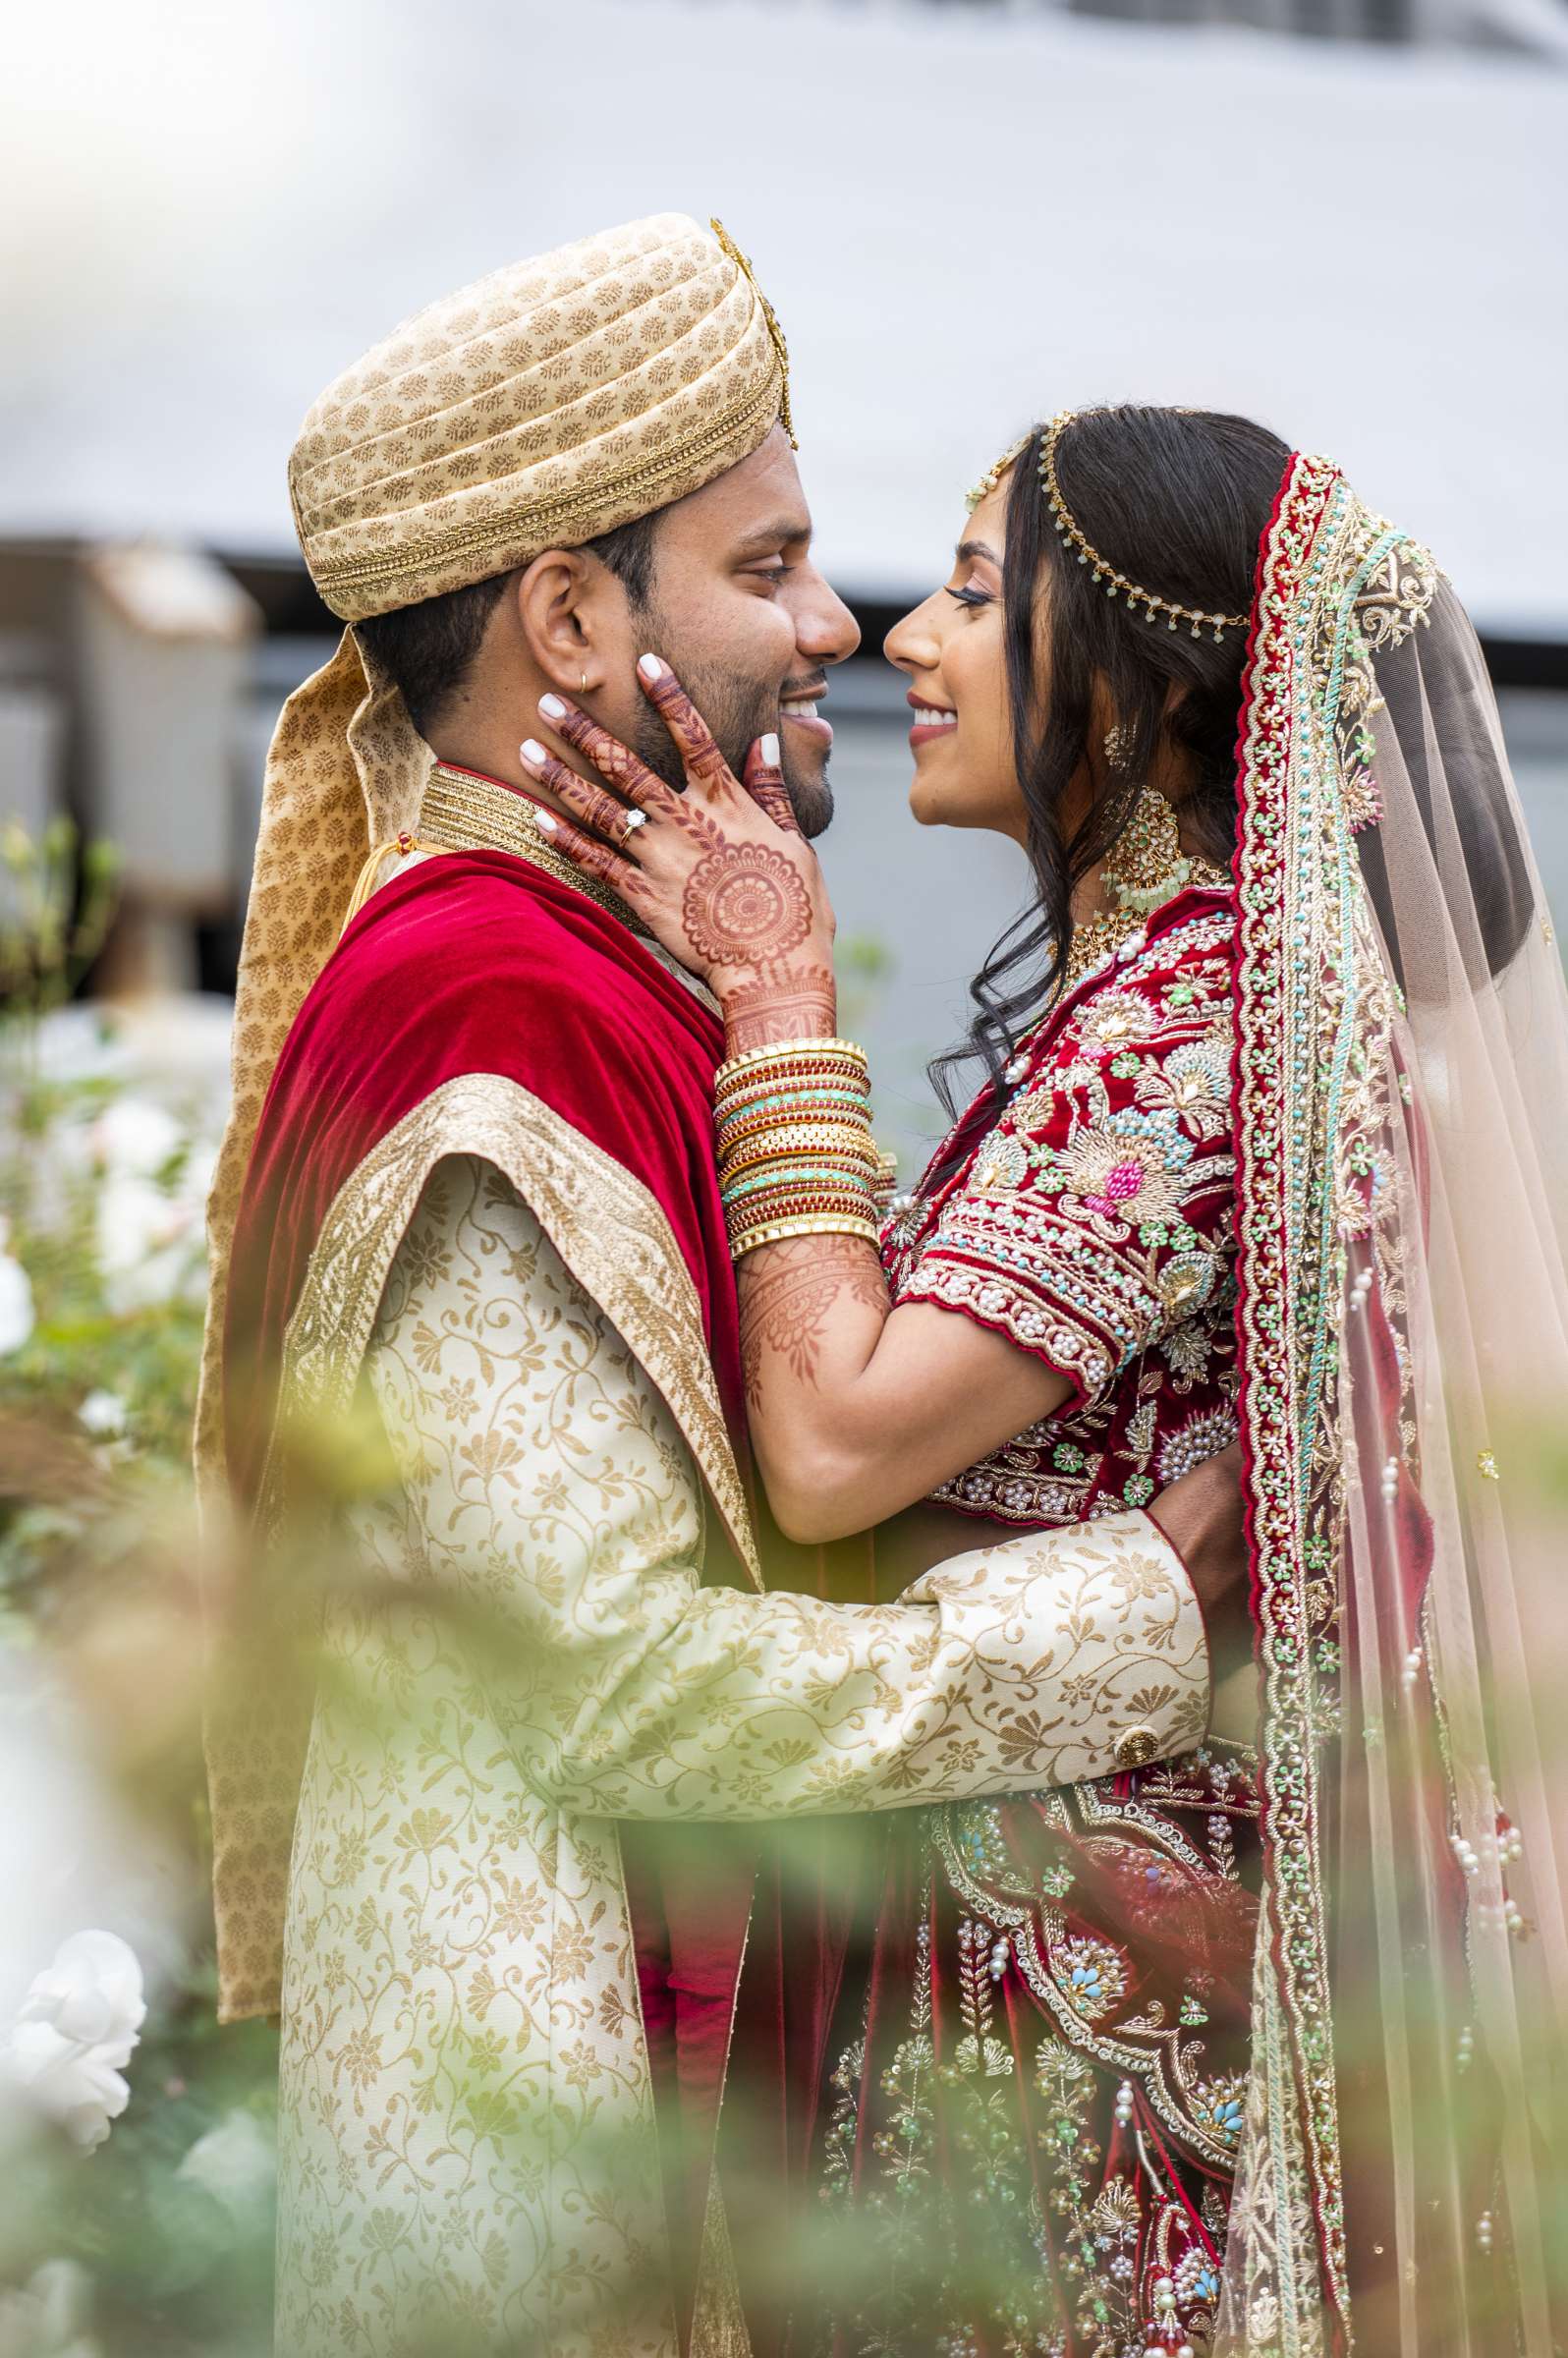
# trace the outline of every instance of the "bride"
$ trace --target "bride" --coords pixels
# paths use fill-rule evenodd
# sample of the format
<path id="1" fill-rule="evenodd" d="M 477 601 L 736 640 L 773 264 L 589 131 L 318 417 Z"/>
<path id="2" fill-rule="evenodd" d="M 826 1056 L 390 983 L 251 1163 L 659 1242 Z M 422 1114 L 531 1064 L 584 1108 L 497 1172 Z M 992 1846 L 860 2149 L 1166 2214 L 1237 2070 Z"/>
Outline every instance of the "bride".
<path id="1" fill-rule="evenodd" d="M 839 2000 L 812 2162 L 823 2216 L 843 2221 L 822 2318 L 797 2293 L 788 2347 L 1083 2358 L 1192 2351 L 1300 2358 L 1356 2347 L 1410 2358 L 1547 2357 L 1568 2327 L 1562 2232 L 1547 2211 L 1568 1989 L 1550 1714 L 1559 1556 L 1532 1473 L 1530 1431 L 1568 1397 L 1568 1303 L 1562 1234 L 1568 1026 L 1561 971 L 1474 633 L 1428 554 L 1365 509 L 1337 471 L 1239 418 L 1128 406 L 1060 416 L 1008 450 L 976 490 L 948 581 L 890 633 L 886 653 L 910 680 L 916 818 L 997 829 L 1022 847 L 1033 900 L 973 985 L 979 1084 L 912 1196 L 881 1220 L 864 1053 L 836 1036 L 831 905 L 761 743 L 738 782 L 666 665 L 644 656 L 643 680 L 686 762 L 681 796 L 577 711 L 552 720 L 607 781 L 588 785 L 530 744 L 524 765 L 584 822 L 539 820 L 717 994 L 729 1034 L 714 1119 L 741 1301 L 753 1439 L 776 1516 L 792 1537 L 822 1541 L 895 1518 L 971 1515 L 1036 1530 L 1134 1505 L 1239 1437 L 1253 1584 L 1249 1631 L 1211 1633 L 1218 1673 L 1210 1728 L 1184 1758 L 1027 1801 L 910 1813 L 887 1828 L 884 1881 Z"/>

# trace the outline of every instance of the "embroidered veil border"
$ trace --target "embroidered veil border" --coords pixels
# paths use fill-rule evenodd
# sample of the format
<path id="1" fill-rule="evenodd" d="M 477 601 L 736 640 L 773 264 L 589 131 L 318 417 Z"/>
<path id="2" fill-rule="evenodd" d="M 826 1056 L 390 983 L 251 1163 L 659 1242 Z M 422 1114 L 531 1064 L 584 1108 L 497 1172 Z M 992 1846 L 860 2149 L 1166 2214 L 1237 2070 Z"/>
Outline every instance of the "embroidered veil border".
<path id="1" fill-rule="evenodd" d="M 1305 2358 L 1356 2348 L 1389 2358 L 1548 2357 L 1564 2336 L 1563 2264 L 1543 2226 L 1540 2160 L 1566 2126 L 1550 2083 L 1568 2045 L 1561 1762 L 1546 1739 L 1565 1712 L 1559 1559 L 1532 1452 L 1540 1420 L 1568 1404 L 1563 1198 L 1568 1164 L 1568 997 L 1479 649 L 1459 603 L 1425 550 L 1367 511 L 1324 460 L 1293 459 L 1262 546 L 1240 748 L 1238 1035 L 1233 1098 L 1238 1152 L 1241 1402 L 1255 1620 L 1261 1675 L 1266 1925 L 1259 1949 L 1253 2071 L 1215 2358 Z"/>

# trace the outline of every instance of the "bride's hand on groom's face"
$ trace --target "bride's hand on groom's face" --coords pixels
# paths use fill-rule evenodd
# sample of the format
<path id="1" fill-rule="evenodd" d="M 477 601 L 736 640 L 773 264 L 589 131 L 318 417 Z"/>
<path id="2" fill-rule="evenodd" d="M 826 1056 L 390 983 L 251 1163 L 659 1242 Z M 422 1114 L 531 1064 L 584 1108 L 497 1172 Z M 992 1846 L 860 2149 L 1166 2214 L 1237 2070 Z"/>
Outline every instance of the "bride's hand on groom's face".
<path id="1" fill-rule="evenodd" d="M 724 998 L 754 995 L 759 986 L 787 995 L 831 989 L 833 916 L 815 856 L 796 827 L 782 774 L 776 736 L 758 739 L 739 779 L 667 664 L 645 655 L 639 664 L 640 683 L 671 733 L 686 774 L 685 793 L 669 788 L 628 748 L 563 698 L 546 698 L 539 707 L 548 726 L 592 763 L 603 785 L 582 778 L 532 739 L 520 749 L 524 768 L 575 817 L 539 814 L 542 836 L 583 870 L 618 891 L 665 947 Z"/>

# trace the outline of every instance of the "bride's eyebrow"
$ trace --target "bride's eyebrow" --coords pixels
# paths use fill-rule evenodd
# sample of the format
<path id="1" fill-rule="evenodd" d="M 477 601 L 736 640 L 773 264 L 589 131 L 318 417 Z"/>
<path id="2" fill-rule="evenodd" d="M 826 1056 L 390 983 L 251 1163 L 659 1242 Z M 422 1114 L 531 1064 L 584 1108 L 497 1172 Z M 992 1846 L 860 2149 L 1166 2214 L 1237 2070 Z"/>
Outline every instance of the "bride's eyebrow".
<path id="1" fill-rule="evenodd" d="M 968 539 L 956 545 L 956 557 L 960 562 L 979 558 L 988 561 L 1000 569 L 1002 564 L 1000 556 L 984 541 L 974 539 Z"/>

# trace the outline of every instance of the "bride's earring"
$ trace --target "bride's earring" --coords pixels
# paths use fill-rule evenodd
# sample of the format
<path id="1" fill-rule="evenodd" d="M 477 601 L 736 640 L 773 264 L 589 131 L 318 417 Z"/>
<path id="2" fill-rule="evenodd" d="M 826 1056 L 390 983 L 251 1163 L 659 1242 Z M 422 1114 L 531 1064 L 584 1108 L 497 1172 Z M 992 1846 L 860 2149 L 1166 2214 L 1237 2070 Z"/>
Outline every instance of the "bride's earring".
<path id="1" fill-rule="evenodd" d="M 1102 870 L 1103 886 L 1125 915 L 1145 918 L 1183 888 L 1193 874 L 1193 862 L 1181 853 L 1179 826 L 1174 810 L 1165 796 L 1147 786 L 1141 789 L 1128 826 L 1106 858 Z"/>
<path id="2" fill-rule="evenodd" d="M 1120 725 L 1113 725 L 1105 734 L 1102 742 L 1105 760 L 1112 771 L 1118 771 L 1126 768 L 1132 750 L 1132 734 Z"/>

